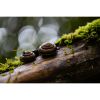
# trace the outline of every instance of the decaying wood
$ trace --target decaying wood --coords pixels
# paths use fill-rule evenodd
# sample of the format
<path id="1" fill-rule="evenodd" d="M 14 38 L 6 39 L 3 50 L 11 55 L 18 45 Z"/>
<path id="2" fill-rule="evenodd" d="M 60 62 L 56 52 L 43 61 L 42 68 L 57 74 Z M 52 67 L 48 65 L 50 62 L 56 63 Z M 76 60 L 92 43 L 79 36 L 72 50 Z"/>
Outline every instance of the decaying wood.
<path id="1" fill-rule="evenodd" d="M 0 82 L 3 83 L 18 83 L 35 82 L 61 82 L 62 79 L 64 78 L 64 80 L 67 80 L 63 82 L 78 82 L 78 80 L 82 80 L 91 77 L 100 73 L 100 57 L 99 46 L 86 46 L 86 45 L 81 43 L 73 46 L 74 51 L 73 53 L 72 49 L 65 47 L 60 48 L 57 52 L 57 55 L 55 57 L 47 58 L 42 58 L 41 56 L 37 57 L 35 61 L 31 63 L 17 67 L 14 71 L 13 73 L 8 73 L 10 72 L 5 73 L 5 76 L 0 75 Z M 70 79 L 71 81 L 69 81 L 69 77 Z"/>

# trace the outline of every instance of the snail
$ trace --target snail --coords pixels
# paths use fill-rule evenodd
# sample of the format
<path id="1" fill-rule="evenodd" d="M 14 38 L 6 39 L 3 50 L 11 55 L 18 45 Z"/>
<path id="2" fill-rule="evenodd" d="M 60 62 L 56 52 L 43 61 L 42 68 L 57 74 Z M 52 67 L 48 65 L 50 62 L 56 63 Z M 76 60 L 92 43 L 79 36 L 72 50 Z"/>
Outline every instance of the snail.
<path id="1" fill-rule="evenodd" d="M 20 55 L 20 61 L 25 62 L 23 63 L 33 62 L 31 61 L 35 60 L 36 57 L 34 52 L 24 51 L 22 55 L 21 57 Z"/>
<path id="2" fill-rule="evenodd" d="M 44 43 L 40 46 L 38 50 L 40 55 L 44 56 L 42 57 L 47 57 L 56 55 L 56 52 L 57 48 L 55 44 L 50 43 L 46 42 L 47 43 Z"/>

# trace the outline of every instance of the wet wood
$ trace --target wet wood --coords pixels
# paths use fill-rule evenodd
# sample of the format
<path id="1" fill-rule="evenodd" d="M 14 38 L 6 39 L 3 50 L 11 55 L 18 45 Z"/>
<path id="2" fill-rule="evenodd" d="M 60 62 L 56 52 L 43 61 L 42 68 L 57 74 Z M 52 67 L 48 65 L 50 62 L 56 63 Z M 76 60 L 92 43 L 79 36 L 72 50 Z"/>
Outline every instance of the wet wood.
<path id="1" fill-rule="evenodd" d="M 43 82 L 41 83 L 48 82 L 78 82 L 79 80 L 83 80 L 87 78 L 91 77 L 100 73 L 100 57 L 99 46 L 86 46 L 85 44 L 81 43 L 79 44 L 77 44 L 73 45 L 73 48 L 63 47 L 62 47 L 57 51 L 57 55 L 53 57 L 49 58 L 43 58 L 40 56 L 38 56 L 34 62 L 20 66 L 15 69 L 13 73 L 8 73 L 10 72 L 4 73 L 6 75 L 0 75 L 0 82 L 3 83 L 18 83 L 35 82 Z M 70 80 L 69 78 L 70 76 Z M 63 80 L 65 81 L 62 81 Z"/>

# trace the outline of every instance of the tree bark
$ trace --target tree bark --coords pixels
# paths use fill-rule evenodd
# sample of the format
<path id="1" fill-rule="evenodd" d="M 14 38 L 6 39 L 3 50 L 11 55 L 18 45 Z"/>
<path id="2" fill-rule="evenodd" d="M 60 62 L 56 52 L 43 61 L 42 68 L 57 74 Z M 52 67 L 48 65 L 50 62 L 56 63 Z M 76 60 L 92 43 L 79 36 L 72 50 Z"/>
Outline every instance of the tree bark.
<path id="1" fill-rule="evenodd" d="M 5 76 L 0 75 L 0 82 L 3 83 L 31 83 L 29 82 L 38 83 L 56 83 L 65 82 L 63 83 L 72 82 L 81 82 L 81 81 L 85 82 L 84 80 L 94 76 L 100 74 L 100 58 L 99 45 L 93 46 L 86 45 L 83 43 L 73 44 L 73 50 L 71 47 L 71 49 L 67 47 L 62 47 L 57 51 L 57 55 L 55 57 L 47 58 L 43 58 L 40 56 L 38 56 L 34 62 L 20 66 L 15 69 L 13 73 L 6 72 L 5 75 Z"/>

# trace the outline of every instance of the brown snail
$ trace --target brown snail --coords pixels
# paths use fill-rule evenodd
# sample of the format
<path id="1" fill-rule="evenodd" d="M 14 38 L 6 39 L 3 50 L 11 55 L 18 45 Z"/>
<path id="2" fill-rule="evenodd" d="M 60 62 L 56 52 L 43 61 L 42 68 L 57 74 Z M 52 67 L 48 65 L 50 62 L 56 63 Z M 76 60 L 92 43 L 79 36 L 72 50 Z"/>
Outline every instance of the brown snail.
<path id="1" fill-rule="evenodd" d="M 34 52 L 24 51 L 21 57 L 20 58 L 21 61 L 25 63 L 32 62 L 34 60 L 35 60 L 36 57 L 35 56 Z"/>
<path id="2" fill-rule="evenodd" d="M 56 52 L 57 48 L 55 44 L 49 43 L 45 42 L 47 43 L 44 43 L 40 46 L 38 50 L 41 56 L 42 55 L 43 57 L 47 57 L 56 55 Z"/>

